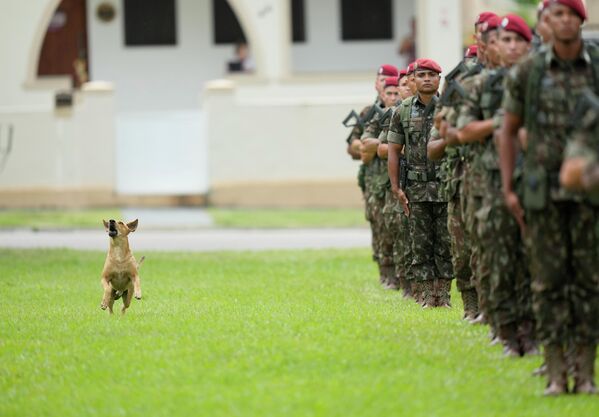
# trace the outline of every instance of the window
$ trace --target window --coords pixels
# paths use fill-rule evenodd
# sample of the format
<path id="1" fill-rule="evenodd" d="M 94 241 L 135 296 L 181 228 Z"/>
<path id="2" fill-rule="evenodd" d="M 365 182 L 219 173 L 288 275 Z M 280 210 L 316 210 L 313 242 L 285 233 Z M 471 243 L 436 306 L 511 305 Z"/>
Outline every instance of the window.
<path id="1" fill-rule="evenodd" d="M 291 15 L 292 25 L 292 39 L 294 43 L 306 42 L 305 29 L 305 17 L 304 0 L 291 0 L 291 9 L 292 17 Z"/>
<path id="2" fill-rule="evenodd" d="M 176 21 L 175 0 L 124 0 L 125 45 L 130 46 L 171 45 L 176 45 L 177 41 L 176 32 Z"/>
<path id="3" fill-rule="evenodd" d="M 247 40 L 237 17 L 227 1 L 228 0 L 212 0 L 213 12 L 213 40 L 215 44 L 232 44 L 240 42 L 246 42 Z M 305 15 L 304 0 L 290 0 L 291 4 L 292 36 L 293 42 L 305 42 L 306 38 L 305 33 Z"/>
<path id="4" fill-rule="evenodd" d="M 342 32 L 342 40 L 389 40 L 393 39 L 392 12 L 392 0 L 373 0 L 368 2 L 361 0 L 341 0 Z"/>

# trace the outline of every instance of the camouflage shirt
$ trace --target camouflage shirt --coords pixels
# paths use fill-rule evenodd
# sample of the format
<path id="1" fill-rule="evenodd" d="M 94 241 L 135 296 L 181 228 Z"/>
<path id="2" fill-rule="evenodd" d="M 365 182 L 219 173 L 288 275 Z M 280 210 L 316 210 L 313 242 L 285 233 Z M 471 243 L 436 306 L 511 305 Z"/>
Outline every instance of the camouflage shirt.
<path id="1" fill-rule="evenodd" d="M 374 158 L 370 163 L 366 165 L 366 184 L 371 194 L 380 199 L 384 198 L 388 185 L 390 184 L 387 167 L 387 161 L 381 159 L 376 154 Z M 381 116 L 377 113 L 369 122 L 366 126 L 362 135 L 361 140 L 372 138 L 378 139 L 381 132 L 388 121 L 384 121 L 381 125 Z"/>
<path id="2" fill-rule="evenodd" d="M 552 48 L 542 49 L 539 53 L 531 55 L 510 70 L 505 82 L 505 92 L 502 106 L 506 111 L 523 119 L 528 132 L 528 144 L 524 157 L 524 174 L 526 184 L 537 180 L 548 181 L 549 195 L 553 200 L 571 200 L 575 195 L 567 192 L 559 186 L 558 177 L 566 145 L 572 134 L 573 129 L 570 120 L 582 92 L 586 87 L 596 92 L 599 87 L 594 79 L 599 73 L 599 59 L 591 57 L 599 57 L 599 51 L 595 46 L 585 43 L 579 55 L 575 60 L 568 62 L 559 59 L 554 53 Z"/>
<path id="3" fill-rule="evenodd" d="M 439 184 L 440 180 L 438 169 L 439 163 L 427 160 L 427 145 L 433 125 L 433 111 L 438 99 L 434 96 L 429 105 L 425 105 L 416 95 L 403 101 L 393 115 L 387 136 L 388 142 L 404 146 L 408 167 L 408 184 L 406 190 L 409 200 L 413 202 L 437 202 L 446 201 L 440 194 Z"/>

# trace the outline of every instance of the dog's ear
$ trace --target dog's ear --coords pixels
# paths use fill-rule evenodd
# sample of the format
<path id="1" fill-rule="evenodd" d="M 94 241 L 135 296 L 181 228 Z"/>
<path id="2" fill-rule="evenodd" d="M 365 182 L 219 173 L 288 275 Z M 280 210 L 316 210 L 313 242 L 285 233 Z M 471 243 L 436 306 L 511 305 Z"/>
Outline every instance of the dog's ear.
<path id="1" fill-rule="evenodd" d="M 109 225 L 107 221 L 106 220 L 102 220 L 104 226 L 106 231 L 108 231 L 109 227 Z"/>
<path id="2" fill-rule="evenodd" d="M 130 232 L 134 232 L 136 229 L 138 225 L 138 219 L 135 220 L 131 222 L 127 223 L 127 226 Z"/>

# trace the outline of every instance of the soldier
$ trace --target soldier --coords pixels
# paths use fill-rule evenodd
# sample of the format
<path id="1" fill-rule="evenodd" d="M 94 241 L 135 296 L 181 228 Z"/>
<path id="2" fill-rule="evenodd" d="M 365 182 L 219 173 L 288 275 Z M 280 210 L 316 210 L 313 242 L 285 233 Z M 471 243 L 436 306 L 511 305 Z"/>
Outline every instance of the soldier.
<path id="1" fill-rule="evenodd" d="M 551 0 L 548 7 L 547 22 L 553 33 L 553 47 L 542 49 L 512 69 L 506 79 L 503 107 L 505 112 L 500 138 L 500 163 L 504 198 L 507 206 L 529 239 L 532 279 L 533 304 L 539 340 L 543 344 L 548 380 L 545 395 L 558 395 L 568 392 L 568 382 L 563 343 L 571 340 L 576 350 L 575 364 L 576 368 L 573 391 L 579 393 L 595 393 L 594 372 L 597 339 L 599 335 L 599 278 L 597 221 L 599 210 L 583 198 L 560 187 L 558 179 L 564 149 L 572 131 L 567 120 L 585 88 L 599 91 L 599 49 L 581 39 L 581 25 L 586 19 L 586 10 L 581 0 Z M 527 128 L 528 136 L 523 165 L 523 206 L 512 185 L 518 130 L 523 124 Z"/>
<path id="2" fill-rule="evenodd" d="M 387 174 L 386 185 L 385 205 L 383 209 L 383 213 L 388 231 L 393 238 L 393 256 L 395 267 L 396 280 L 403 292 L 404 299 L 412 297 L 411 290 L 411 285 L 407 278 L 407 271 L 411 260 L 410 251 L 410 240 L 408 223 L 407 218 L 402 212 L 401 206 L 391 190 L 391 184 Z M 390 121 L 390 117 L 383 125 L 383 129 L 379 136 L 380 143 L 377 151 L 378 157 L 387 164 L 388 146 L 387 137 Z M 408 83 L 407 70 L 401 70 L 399 76 L 398 83 L 399 103 L 406 99 L 412 95 Z M 397 107 L 395 105 L 393 112 Z"/>
<path id="3" fill-rule="evenodd" d="M 534 339 L 534 323 L 531 303 L 530 280 L 523 242 L 518 225 L 505 206 L 502 198 L 498 159 L 493 133 L 500 126 L 501 118 L 499 111 L 503 94 L 503 81 L 507 70 L 529 52 L 532 32 L 524 20 L 516 15 L 507 15 L 501 21 L 498 34 L 495 28 L 492 35 L 497 41 L 489 41 L 487 49 L 489 65 L 475 80 L 468 99 L 460 112 L 458 139 L 461 143 L 480 143 L 477 161 L 482 169 L 481 189 L 484 195 L 481 208 L 476 214 L 478 221 L 477 235 L 484 249 L 479 260 L 489 274 L 479 277 L 489 281 L 480 287 L 488 288 L 488 313 L 492 318 L 491 322 L 497 326 L 499 336 L 504 345 L 505 356 L 518 356 L 538 353 Z M 501 68 L 494 68 L 497 63 L 502 63 Z"/>
<path id="4" fill-rule="evenodd" d="M 465 226 L 462 214 L 464 212 L 465 200 L 461 191 L 462 181 L 465 165 L 466 147 L 449 146 L 440 132 L 441 122 L 445 120 L 444 135 L 448 125 L 456 126 L 459 110 L 469 88 L 464 81 L 472 77 L 480 71 L 477 56 L 477 45 L 472 45 L 467 50 L 463 61 L 446 76 L 444 90 L 435 113 L 435 127 L 431 133 L 431 139 L 427 146 L 427 154 L 430 160 L 439 160 L 446 155 L 441 167 L 443 183 L 443 191 L 448 201 L 448 228 L 450 233 L 451 243 L 452 264 L 457 288 L 461 293 L 464 310 L 464 319 L 472 321 L 476 319 L 479 312 L 477 292 L 474 283 L 474 279 L 470 263 L 471 253 L 469 236 L 465 231 Z"/>
<path id="5" fill-rule="evenodd" d="M 543 45 L 547 45 L 551 40 L 551 31 L 547 23 L 546 18 L 549 2 L 549 0 L 544 0 L 539 2 L 537 9 L 537 21 L 534 32 L 533 37 L 531 44 L 534 51 L 538 51 Z"/>
<path id="6" fill-rule="evenodd" d="M 394 114 L 389 130 L 388 167 L 392 190 L 402 204 L 404 211 L 409 219 L 412 253 L 412 261 L 408 273 L 415 282 L 416 290 L 424 294 L 423 308 L 442 306 L 450 307 L 450 293 L 452 273 L 449 234 L 447 228 L 447 204 L 440 194 L 439 185 L 438 164 L 427 159 L 426 148 L 433 122 L 433 113 L 437 100 L 441 69 L 437 63 L 429 59 L 419 59 L 414 66 L 414 72 L 418 95 L 403 101 Z M 407 163 L 407 185 L 401 189 L 399 182 L 399 159 L 404 147 Z"/>
<path id="7" fill-rule="evenodd" d="M 408 66 L 406 71 L 407 79 L 408 86 L 411 92 L 411 96 L 412 96 L 416 95 L 417 91 L 417 90 L 414 77 L 414 66 L 415 62 L 411 62 Z"/>
<path id="8" fill-rule="evenodd" d="M 395 268 L 393 262 L 393 240 L 386 234 L 382 211 L 384 204 L 385 190 L 382 177 L 386 167 L 381 161 L 376 154 L 379 142 L 378 137 L 381 128 L 375 118 L 376 112 L 369 111 L 369 115 L 365 121 L 366 127 L 361 136 L 360 156 L 365 168 L 364 174 L 366 217 L 370 224 L 372 233 L 373 260 L 377 263 L 379 270 L 379 280 L 384 287 L 391 287 L 395 277 Z M 379 68 L 376 87 L 379 92 L 379 102 L 374 105 L 374 109 L 384 109 L 389 98 L 385 96 L 385 80 L 390 77 L 397 77 L 398 73 L 397 68 L 391 65 L 383 65 Z M 397 101 L 397 90 L 392 97 Z"/>

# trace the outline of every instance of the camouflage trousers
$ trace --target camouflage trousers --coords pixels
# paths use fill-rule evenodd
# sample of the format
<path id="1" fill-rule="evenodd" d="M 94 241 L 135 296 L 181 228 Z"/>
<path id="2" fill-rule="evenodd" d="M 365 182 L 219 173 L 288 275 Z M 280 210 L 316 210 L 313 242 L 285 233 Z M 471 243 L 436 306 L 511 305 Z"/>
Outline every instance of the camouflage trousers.
<path id="1" fill-rule="evenodd" d="M 452 279 L 453 275 L 450 248 L 451 244 L 447 224 L 447 203 L 427 202 L 410 202 L 409 230 L 411 239 L 411 248 L 412 260 L 408 273 L 408 279 L 413 279 L 419 281 L 425 281 L 437 279 Z"/>
<path id="2" fill-rule="evenodd" d="M 393 242 L 393 259 L 395 267 L 396 277 L 407 278 L 407 272 L 411 258 L 410 255 L 410 246 L 408 220 L 402 211 L 400 203 L 390 190 L 388 190 L 385 197 L 386 203 L 383 211 L 388 232 L 392 238 Z"/>
<path id="3" fill-rule="evenodd" d="M 599 337 L 599 209 L 583 203 L 549 201 L 543 210 L 527 210 L 526 215 L 529 237 L 532 280 L 532 297 L 538 337 L 543 345 L 562 344 L 567 340 L 573 340 L 575 344 L 595 344 Z"/>
<path id="4" fill-rule="evenodd" d="M 460 197 L 459 191 L 448 203 L 447 209 L 448 219 L 448 228 L 451 240 L 451 250 L 453 270 L 456 281 L 457 288 L 460 292 L 474 288 L 473 276 L 470 264 L 471 251 L 469 234 L 465 230 L 465 222 L 462 214 L 464 199 Z"/>
<path id="5" fill-rule="evenodd" d="M 505 205 L 501 191 L 501 179 L 498 171 L 489 171 L 487 180 L 489 188 L 484 200 L 483 206 L 477 215 L 479 222 L 479 236 L 484 247 L 490 258 L 489 303 L 489 310 L 494 322 L 497 326 L 534 320 L 532 309 L 531 279 L 528 266 L 528 260 L 525 247 L 518 224 Z"/>
<path id="6" fill-rule="evenodd" d="M 489 309 L 488 303 L 490 292 L 490 270 L 491 260 L 490 253 L 481 240 L 481 235 L 486 232 L 484 224 L 479 227 L 480 222 L 479 217 L 482 206 L 482 196 L 475 196 L 471 194 L 468 198 L 466 209 L 466 215 L 465 219 L 467 232 L 470 236 L 471 246 L 471 251 L 470 266 L 473 273 L 474 283 L 477 290 L 480 311 L 484 314 L 488 321 L 492 319 Z"/>
<path id="7" fill-rule="evenodd" d="M 389 266 L 393 265 L 393 243 L 394 237 L 387 227 L 385 221 L 385 217 L 383 213 L 385 205 L 385 198 L 379 198 L 373 194 L 369 194 L 366 203 L 366 218 L 370 223 L 372 234 L 372 239 L 373 259 L 381 266 Z"/>

